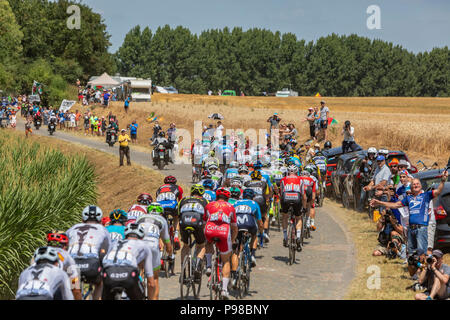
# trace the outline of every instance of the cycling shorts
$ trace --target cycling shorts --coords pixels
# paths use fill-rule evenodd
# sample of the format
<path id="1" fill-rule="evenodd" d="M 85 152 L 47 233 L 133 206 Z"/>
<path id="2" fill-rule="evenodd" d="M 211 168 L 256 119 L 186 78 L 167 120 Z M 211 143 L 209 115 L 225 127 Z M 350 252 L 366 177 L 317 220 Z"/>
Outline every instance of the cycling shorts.
<path id="1" fill-rule="evenodd" d="M 207 222 L 205 229 L 205 237 L 208 242 L 213 242 L 213 238 L 218 238 L 217 246 L 221 254 L 225 254 L 230 253 L 232 249 L 231 234 L 230 225 L 225 223 L 218 225 L 212 222 Z"/>
<path id="2" fill-rule="evenodd" d="M 281 211 L 285 213 L 289 211 L 290 206 L 292 206 L 294 210 L 294 215 L 296 216 L 300 216 L 301 212 L 302 204 L 302 196 L 300 193 L 296 192 L 286 192 L 281 195 Z"/>
<path id="3" fill-rule="evenodd" d="M 152 266 L 154 271 L 156 271 L 160 270 L 161 262 L 161 253 L 159 244 L 159 240 L 157 239 L 152 238 L 152 240 L 146 240 L 144 237 L 144 241 L 148 242 L 151 250 L 152 256 Z"/>
<path id="4" fill-rule="evenodd" d="M 178 216 L 178 213 L 177 208 L 178 202 L 176 201 L 161 201 L 160 203 L 164 210 L 164 214 L 166 214 L 170 215 L 174 217 Z"/>
<path id="5" fill-rule="evenodd" d="M 261 211 L 261 215 L 264 216 L 267 212 L 267 205 L 265 200 L 262 196 L 258 196 L 253 199 L 259 206 Z"/>
<path id="6" fill-rule="evenodd" d="M 102 270 L 99 258 L 74 258 L 76 264 L 80 271 L 80 275 L 82 280 L 87 283 L 92 284 L 97 284 L 101 282 L 101 272 Z"/>
<path id="7" fill-rule="evenodd" d="M 115 288 L 123 288 L 128 296 L 131 300 L 144 300 L 144 288 L 142 283 L 139 278 L 139 272 L 137 268 L 130 266 L 111 266 L 106 268 L 103 273 L 103 291 L 102 300 L 114 300 L 114 296 L 115 294 L 112 290 Z"/>
<path id="8" fill-rule="evenodd" d="M 242 214 L 237 214 L 237 220 L 238 230 L 246 229 L 250 233 L 253 235 L 256 235 L 258 228 L 256 220 L 254 216 L 250 214 L 244 214 L 246 213 Z"/>
<path id="9" fill-rule="evenodd" d="M 184 212 L 180 219 L 180 226 L 181 238 L 184 243 L 188 243 L 189 232 L 185 229 L 188 227 L 192 227 L 194 229 L 193 233 L 195 240 L 197 244 L 202 244 L 206 241 L 205 236 L 203 229 L 203 220 L 201 215 L 197 213 L 193 212 Z"/>

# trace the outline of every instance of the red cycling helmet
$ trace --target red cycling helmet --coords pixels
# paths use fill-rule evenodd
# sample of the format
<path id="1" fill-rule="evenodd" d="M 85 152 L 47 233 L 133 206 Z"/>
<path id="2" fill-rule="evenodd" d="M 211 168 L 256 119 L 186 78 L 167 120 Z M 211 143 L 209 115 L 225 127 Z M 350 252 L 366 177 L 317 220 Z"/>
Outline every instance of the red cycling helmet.
<path id="1" fill-rule="evenodd" d="M 177 183 L 177 179 L 173 176 L 168 176 L 164 179 L 164 183 L 167 184 L 175 184 Z"/>
<path id="2" fill-rule="evenodd" d="M 111 221 L 109 217 L 104 217 L 101 219 L 101 223 L 103 226 L 107 226 L 110 222 Z"/>
<path id="3" fill-rule="evenodd" d="M 216 197 L 222 196 L 227 198 L 227 201 L 231 196 L 231 192 L 224 188 L 219 188 L 216 192 Z"/>
<path id="4" fill-rule="evenodd" d="M 68 237 L 65 233 L 57 232 L 51 232 L 47 233 L 47 241 L 48 243 L 52 242 L 56 242 L 59 246 L 63 247 L 68 245 L 69 239 L 68 241 Z"/>
<path id="5" fill-rule="evenodd" d="M 151 195 L 147 193 L 143 193 L 139 195 L 137 199 L 137 202 L 140 204 L 148 205 L 153 202 L 153 199 Z"/>

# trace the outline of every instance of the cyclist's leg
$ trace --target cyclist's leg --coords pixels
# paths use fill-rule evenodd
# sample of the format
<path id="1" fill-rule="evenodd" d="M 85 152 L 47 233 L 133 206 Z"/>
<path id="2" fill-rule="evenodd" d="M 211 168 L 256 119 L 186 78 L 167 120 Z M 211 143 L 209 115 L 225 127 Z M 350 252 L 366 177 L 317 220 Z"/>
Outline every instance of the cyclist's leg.
<path id="1" fill-rule="evenodd" d="M 150 300 L 158 300 L 159 298 L 159 273 L 161 266 L 161 260 L 160 251 L 158 246 L 155 246 L 151 248 L 152 253 L 152 257 L 153 275 L 154 285 L 150 291 L 149 289 L 148 295 Z"/>
<path id="2" fill-rule="evenodd" d="M 174 250 L 179 250 L 179 217 L 176 211 L 172 211 L 173 222 L 174 234 Z"/>
<path id="3" fill-rule="evenodd" d="M 294 206 L 294 212 L 296 224 L 296 236 L 297 240 L 299 240 L 301 236 L 302 226 L 301 214 L 302 214 L 301 210 L 301 206 L 299 202 L 298 204 Z"/>
<path id="4" fill-rule="evenodd" d="M 282 215 L 282 225 L 284 240 L 287 240 L 287 230 L 289 215 L 287 214 L 287 210 L 288 211 L 285 203 L 284 202 L 280 202 L 281 207 L 280 210 L 280 211 Z"/>
<path id="5" fill-rule="evenodd" d="M 312 194 L 312 199 L 310 203 L 309 218 L 310 216 L 310 225 L 312 230 L 316 230 L 315 221 L 315 200 L 316 194 L 314 191 Z"/>
<path id="6" fill-rule="evenodd" d="M 185 226 L 183 225 L 182 227 L 180 224 L 182 246 L 181 253 L 181 257 L 180 261 L 181 267 L 182 269 L 185 257 L 185 256 L 189 254 L 189 250 L 190 250 L 188 242 L 190 240 L 188 239 L 190 235 L 189 234 L 185 229 L 184 231 Z"/>

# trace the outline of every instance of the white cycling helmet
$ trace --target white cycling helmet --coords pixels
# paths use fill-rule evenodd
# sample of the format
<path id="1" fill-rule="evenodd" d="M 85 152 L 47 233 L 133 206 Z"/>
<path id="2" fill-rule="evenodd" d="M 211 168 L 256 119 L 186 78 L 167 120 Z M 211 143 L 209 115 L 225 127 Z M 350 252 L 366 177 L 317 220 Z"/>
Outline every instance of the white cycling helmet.
<path id="1" fill-rule="evenodd" d="M 310 174 L 308 171 L 304 170 L 301 172 L 301 176 L 308 176 L 309 178 Z"/>
<path id="2" fill-rule="evenodd" d="M 378 149 L 378 154 L 387 156 L 389 154 L 389 150 L 385 149 L 380 149 L 379 151 Z"/>
<path id="3" fill-rule="evenodd" d="M 229 166 L 231 168 L 238 168 L 239 166 L 238 162 L 236 161 L 232 161 Z"/>
<path id="4" fill-rule="evenodd" d="M 209 171 L 213 170 L 217 170 L 218 168 L 219 167 L 215 164 L 211 164 L 208 166 L 208 170 L 211 170 Z"/>
<path id="5" fill-rule="evenodd" d="M 291 173 L 291 172 L 294 173 L 298 172 L 298 167 L 294 165 L 290 165 L 288 168 L 288 172 Z"/>
<path id="6" fill-rule="evenodd" d="M 377 154 L 377 149 L 373 147 L 371 147 L 369 148 L 367 153 L 369 154 L 370 153 Z"/>
<path id="7" fill-rule="evenodd" d="M 248 167 L 245 165 L 241 165 L 238 170 L 239 173 L 244 172 L 248 173 L 249 171 Z"/>
<path id="8" fill-rule="evenodd" d="M 145 230 L 143 226 L 139 224 L 135 223 L 130 223 L 132 224 L 127 225 L 124 231 L 125 239 L 128 235 L 132 234 L 136 235 L 139 239 L 143 239 L 145 235 Z"/>
<path id="9" fill-rule="evenodd" d="M 52 263 L 54 263 L 58 261 L 59 257 L 58 258 L 58 253 L 56 249 L 52 247 L 40 247 L 35 251 L 34 255 L 34 259 L 35 263 L 39 263 L 41 261 L 46 260 Z"/>
<path id="10" fill-rule="evenodd" d="M 90 205 L 90 206 L 85 207 L 84 211 L 83 209 L 82 218 L 83 222 L 85 222 L 89 220 L 94 220 L 100 223 L 103 216 L 103 213 L 100 207 L 94 205 Z"/>

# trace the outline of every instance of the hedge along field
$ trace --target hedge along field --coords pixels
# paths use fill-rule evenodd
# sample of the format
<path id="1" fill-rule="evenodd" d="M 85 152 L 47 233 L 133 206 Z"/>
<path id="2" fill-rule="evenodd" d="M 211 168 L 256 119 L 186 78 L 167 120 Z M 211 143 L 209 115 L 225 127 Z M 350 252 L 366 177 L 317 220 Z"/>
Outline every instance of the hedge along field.
<path id="1" fill-rule="evenodd" d="M 67 156 L 57 150 L 52 150 L 39 144 L 3 131 L 0 137 L 0 282 L 0 299 L 9 299 L 14 298 L 19 275 L 28 265 L 34 251 L 38 247 L 45 244 L 45 238 L 46 232 L 54 229 L 66 230 L 81 219 L 80 213 L 85 206 L 96 202 L 96 178 L 93 167 L 83 155 Z"/>

